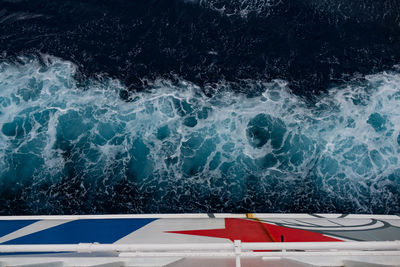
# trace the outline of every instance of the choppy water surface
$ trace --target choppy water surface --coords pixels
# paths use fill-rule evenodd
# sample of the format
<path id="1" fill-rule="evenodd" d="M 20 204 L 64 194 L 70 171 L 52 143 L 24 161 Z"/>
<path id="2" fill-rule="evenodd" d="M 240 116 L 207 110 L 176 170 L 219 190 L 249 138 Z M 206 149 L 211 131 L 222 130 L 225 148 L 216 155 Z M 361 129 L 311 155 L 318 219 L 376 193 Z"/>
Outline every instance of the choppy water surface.
<path id="1" fill-rule="evenodd" d="M 340 87 L 330 89 L 330 93 L 320 97 L 312 104 L 292 94 L 283 80 L 251 84 L 260 94 L 250 97 L 232 92 L 227 86 L 211 97 L 205 96 L 198 86 L 182 81 L 174 85 L 165 81 L 155 81 L 147 91 L 130 94 L 128 102 L 119 96 L 126 89 L 116 80 L 108 79 L 77 81 L 73 78 L 77 68 L 72 63 L 53 58 L 46 58 L 46 65 L 40 64 L 38 60 L 25 58 L 18 64 L 4 63 L 0 65 L 0 118 L 1 128 L 0 151 L 1 211 L 6 212 L 13 206 L 13 212 L 52 213 L 130 212 L 237 211 L 246 210 L 269 211 L 325 211 L 394 213 L 399 211 L 400 175 L 399 161 L 400 157 L 400 74 L 393 72 L 368 76 L 362 81 L 352 81 Z"/>
<path id="2" fill-rule="evenodd" d="M 270 81 L 274 79 L 285 79 L 295 94 L 309 97 L 324 91 L 333 83 L 339 83 L 359 74 L 367 75 L 389 70 L 396 64 L 400 64 L 400 2 L 396 0 L 193 0 L 117 0 L 113 1 L 99 0 L 17 0 L 0 0 L 0 58 L 10 59 L 16 56 L 41 53 L 58 57 L 75 63 L 85 75 L 93 76 L 104 73 L 117 78 L 133 90 L 144 90 L 148 86 L 142 83 L 143 78 L 152 80 L 161 78 L 170 79 L 184 79 L 200 86 L 214 86 L 223 81 L 240 83 L 231 90 L 246 93 L 242 83 L 244 79 Z"/>
<path id="3" fill-rule="evenodd" d="M 400 68 L 400 3 L 396 0 L 371 1 L 313 0 L 206 0 L 112 1 L 88 0 L 50 1 L 0 0 L 0 214 L 60 214 L 198 212 L 277 212 L 400 213 Z"/>

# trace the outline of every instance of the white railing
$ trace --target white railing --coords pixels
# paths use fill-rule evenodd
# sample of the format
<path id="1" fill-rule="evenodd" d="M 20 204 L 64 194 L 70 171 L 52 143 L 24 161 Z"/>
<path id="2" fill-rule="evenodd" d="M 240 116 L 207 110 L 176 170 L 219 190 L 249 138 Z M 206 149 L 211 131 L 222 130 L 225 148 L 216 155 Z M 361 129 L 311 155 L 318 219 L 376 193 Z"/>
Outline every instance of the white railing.
<path id="1" fill-rule="evenodd" d="M 214 257 L 236 257 L 236 266 L 240 267 L 240 257 L 277 257 L 300 256 L 360 256 L 400 256 L 400 241 L 349 242 L 288 242 L 244 243 L 237 239 L 234 243 L 196 243 L 174 244 L 107 244 L 89 243 L 54 245 L 0 245 L 0 252 L 4 253 L 15 252 L 120 252 L 119 257 L 191 257 L 195 256 Z"/>

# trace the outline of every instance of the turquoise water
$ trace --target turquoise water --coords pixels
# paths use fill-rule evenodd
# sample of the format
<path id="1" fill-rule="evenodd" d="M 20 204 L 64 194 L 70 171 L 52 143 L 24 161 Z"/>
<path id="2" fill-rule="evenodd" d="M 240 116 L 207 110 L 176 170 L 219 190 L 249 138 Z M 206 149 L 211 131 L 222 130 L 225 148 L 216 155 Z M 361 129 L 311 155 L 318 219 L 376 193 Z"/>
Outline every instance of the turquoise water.
<path id="1" fill-rule="evenodd" d="M 125 89 L 118 80 L 103 77 L 81 80 L 74 79 L 77 69 L 72 63 L 47 56 L 43 65 L 36 59 L 22 58 L 19 63 L 1 62 L 0 70 L 0 213 L 7 213 L 75 213 L 249 211 L 270 212 L 311 212 L 400 213 L 400 74 L 395 72 L 380 73 L 349 82 L 340 87 L 328 89 L 329 93 L 312 100 L 302 99 L 290 93 L 285 81 L 278 80 L 268 83 L 249 81 L 248 86 L 260 93 L 251 97 L 232 92 L 224 83 L 212 97 L 204 96 L 202 88 L 184 81 L 176 83 L 160 80 L 153 82 L 145 92 L 131 93 L 128 100 L 121 99 L 120 95 Z"/>

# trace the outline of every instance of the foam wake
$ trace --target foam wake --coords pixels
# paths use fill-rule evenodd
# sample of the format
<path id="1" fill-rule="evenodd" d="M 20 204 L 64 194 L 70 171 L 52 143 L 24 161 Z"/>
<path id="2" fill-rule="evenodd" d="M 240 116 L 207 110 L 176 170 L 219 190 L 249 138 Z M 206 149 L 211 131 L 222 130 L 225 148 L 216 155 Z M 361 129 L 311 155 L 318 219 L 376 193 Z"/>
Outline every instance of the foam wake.
<path id="1" fill-rule="evenodd" d="M 71 63 L 47 56 L 44 65 L 37 60 L 25 58 L 19 63 L 4 62 L 0 64 L 0 212 L 4 214 L 29 213 L 169 212 L 175 211 L 196 212 L 207 211 L 358 212 L 399 213 L 400 173 L 400 74 L 392 72 L 368 76 L 362 81 L 353 81 L 339 88 L 331 88 L 328 94 L 311 103 L 292 95 L 283 81 L 276 80 L 270 83 L 249 83 L 259 94 L 251 97 L 231 92 L 227 85 L 212 97 L 206 97 L 198 86 L 182 81 L 175 85 L 159 79 L 147 91 L 130 95 L 129 101 L 122 100 L 120 94 L 126 89 L 116 80 L 106 78 L 77 81 L 74 77 L 77 68 Z"/>
<path id="2" fill-rule="evenodd" d="M 201 6 L 205 7 L 218 12 L 222 14 L 227 16 L 238 15 L 244 18 L 248 17 L 248 15 L 252 13 L 257 15 L 268 16 L 272 8 L 281 4 L 282 4 L 282 0 L 237 0 L 233 1 L 219 0 L 201 0 L 197 2 L 199 2 Z M 190 2 L 194 2 L 196 1 L 185 0 Z"/>

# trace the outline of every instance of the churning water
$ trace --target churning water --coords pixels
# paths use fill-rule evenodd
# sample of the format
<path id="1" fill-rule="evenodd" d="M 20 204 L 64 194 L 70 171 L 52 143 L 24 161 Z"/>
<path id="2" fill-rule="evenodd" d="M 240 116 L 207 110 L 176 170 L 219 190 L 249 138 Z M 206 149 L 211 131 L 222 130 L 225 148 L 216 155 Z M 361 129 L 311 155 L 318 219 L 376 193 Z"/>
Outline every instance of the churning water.
<path id="1" fill-rule="evenodd" d="M 394 0 L 112 0 L 0 0 L 0 214 L 61 214 L 189 212 L 277 212 L 400 213 L 400 67 L 400 1 Z"/>
<path id="2" fill-rule="evenodd" d="M 346 83 L 311 101 L 293 95 L 282 80 L 267 82 L 249 82 L 259 93 L 252 96 L 232 92 L 227 85 L 220 85 L 219 92 L 208 98 L 200 88 L 186 81 L 172 82 L 157 80 L 150 84 L 148 90 L 131 94 L 123 100 L 119 95 L 126 90 L 118 80 L 105 77 L 80 81 L 75 80 L 77 67 L 70 62 L 46 56 L 42 62 L 34 58 L 23 58 L 17 63 L 3 62 L 0 66 L 0 191 L 0 209 L 5 214 L 12 205 L 13 212 L 44 213 L 151 212 L 236 211 L 282 211 L 367 212 L 392 213 L 399 212 L 400 176 L 400 73 L 384 72 Z"/>

